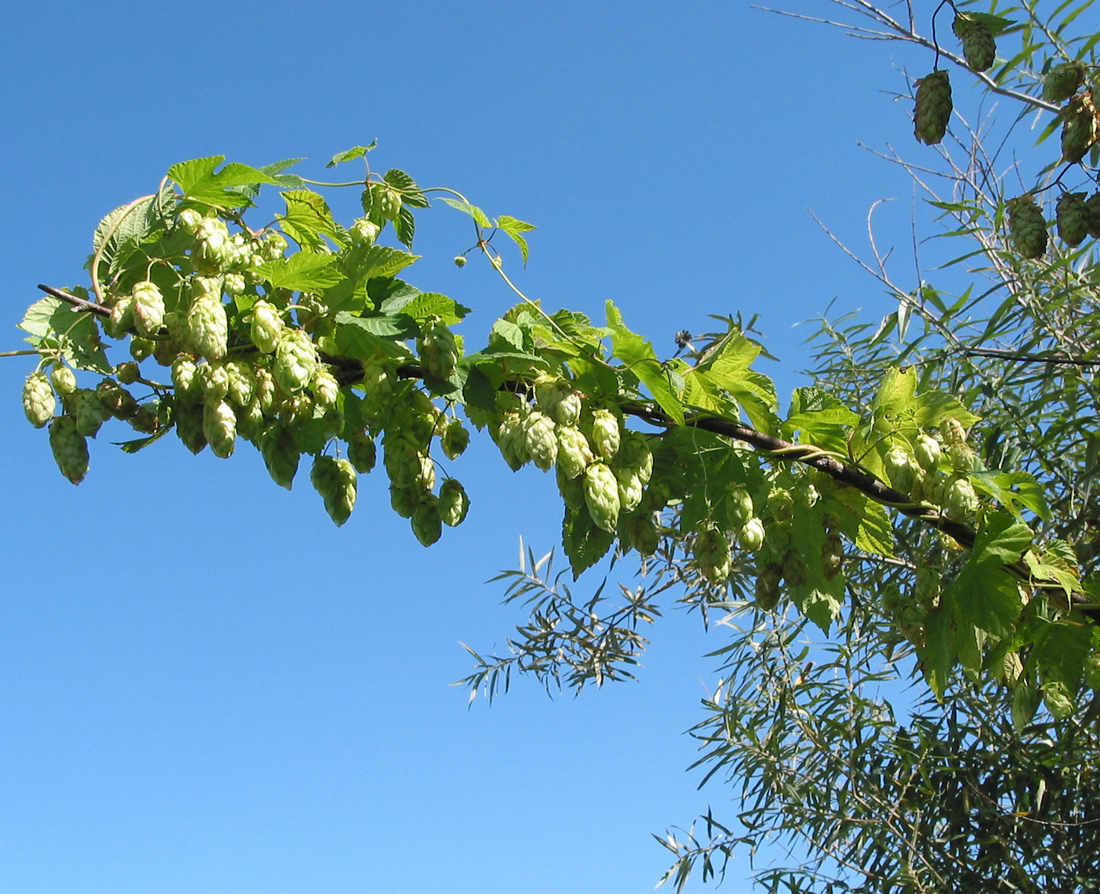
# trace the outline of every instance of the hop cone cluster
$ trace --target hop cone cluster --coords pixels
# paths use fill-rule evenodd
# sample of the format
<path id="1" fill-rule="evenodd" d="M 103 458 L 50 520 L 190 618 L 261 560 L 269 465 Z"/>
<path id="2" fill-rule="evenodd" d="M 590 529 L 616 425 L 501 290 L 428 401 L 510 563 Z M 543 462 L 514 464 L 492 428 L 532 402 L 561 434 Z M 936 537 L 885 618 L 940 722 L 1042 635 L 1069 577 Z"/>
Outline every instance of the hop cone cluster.
<path id="1" fill-rule="evenodd" d="M 919 141 L 931 145 L 941 142 L 947 130 L 952 110 L 951 89 L 947 70 L 938 70 L 917 81 L 916 103 L 914 112 L 915 136 Z"/>
<path id="2" fill-rule="evenodd" d="M 1009 228 L 1014 245 L 1023 257 L 1029 259 L 1037 259 L 1043 255 L 1047 247 L 1048 235 L 1045 218 L 1041 209 L 1030 196 L 1024 196 L 1011 201 L 1008 205 Z"/>
<path id="3" fill-rule="evenodd" d="M 1048 72 L 1044 78 L 1043 85 L 1043 99 L 1052 102 L 1062 102 L 1070 98 L 1083 85 L 1086 71 L 1084 63 L 1077 61 L 1058 64 Z"/>

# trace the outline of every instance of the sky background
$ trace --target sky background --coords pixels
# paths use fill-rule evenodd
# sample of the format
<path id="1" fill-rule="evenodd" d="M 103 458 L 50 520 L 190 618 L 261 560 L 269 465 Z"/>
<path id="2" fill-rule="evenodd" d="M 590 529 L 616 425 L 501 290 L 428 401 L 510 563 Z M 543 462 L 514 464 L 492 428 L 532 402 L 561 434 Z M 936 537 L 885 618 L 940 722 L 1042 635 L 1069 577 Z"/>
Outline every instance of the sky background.
<path id="1" fill-rule="evenodd" d="M 733 819 L 732 791 L 716 781 L 700 791 L 691 728 L 716 681 L 705 653 L 722 646 L 721 636 L 670 605 L 637 681 L 550 700 L 536 682 L 520 680 L 491 706 L 452 684 L 472 671 L 461 642 L 486 653 L 498 649 L 525 615 L 486 580 L 515 565 L 521 535 L 540 555 L 558 542 L 561 512 L 552 478 L 529 468 L 513 475 L 482 437 L 454 467 L 473 501 L 469 520 L 426 551 L 389 507 L 381 472 L 361 480 L 357 509 L 343 529 L 333 527 L 303 474 L 290 494 L 271 483 L 257 453 L 246 444 L 228 461 L 188 454 L 174 437 L 132 457 L 110 446 L 124 431 L 107 427 L 92 446 L 91 474 L 78 489 L 57 474 L 44 433 L 27 426 L 18 399 L 31 359 L 0 361 L 0 559 L 0 894 L 260 894 L 633 892 L 651 890 L 670 860 L 650 836 L 707 811 Z M 299 174 L 325 180 L 323 163 L 336 152 L 377 138 L 372 166 L 404 168 L 423 186 L 453 186 L 487 211 L 537 223 L 526 272 L 512 253 L 505 264 L 528 295 L 601 318 L 606 298 L 666 355 L 678 329 L 707 330 L 709 314 L 754 316 L 779 364 L 764 364 L 787 395 L 809 361 L 800 320 L 860 306 L 874 319 L 893 309 L 882 289 L 833 245 L 808 212 L 863 251 L 868 208 L 880 198 L 898 199 L 878 213 L 884 244 L 898 246 L 897 278 L 914 285 L 908 232 L 913 190 L 904 173 L 857 144 L 921 155 L 913 140 L 903 70 L 929 71 L 929 54 L 847 39 L 837 30 L 779 17 L 738 2 L 356 2 L 17 4 L 8 9 L 0 39 L 0 83 L 6 112 L 0 148 L 7 165 L 0 242 L 5 279 L 0 351 L 21 347 L 15 326 L 39 284 L 79 284 L 95 224 L 111 209 L 153 189 L 174 161 L 217 154 L 253 165 L 304 155 Z M 457 270 L 450 259 L 471 245 L 468 222 L 441 204 L 419 215 L 411 283 L 475 308 L 461 330 L 475 346 L 514 299 L 481 263 Z M 749 862 L 732 863 L 725 891 L 748 890 Z M 787 9 L 830 14 L 825 0 L 790 0 Z M 357 198 L 351 190 L 332 204 L 349 221 Z M 581 593 L 599 585 L 598 573 L 575 585 Z"/>

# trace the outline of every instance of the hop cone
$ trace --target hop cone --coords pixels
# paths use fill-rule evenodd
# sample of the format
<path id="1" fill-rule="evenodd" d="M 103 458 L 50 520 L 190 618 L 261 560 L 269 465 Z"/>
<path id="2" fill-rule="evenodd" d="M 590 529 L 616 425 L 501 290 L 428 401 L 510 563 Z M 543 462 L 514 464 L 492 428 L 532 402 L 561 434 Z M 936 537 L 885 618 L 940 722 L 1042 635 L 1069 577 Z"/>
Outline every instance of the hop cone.
<path id="1" fill-rule="evenodd" d="M 440 440 L 443 453 L 449 459 L 455 459 L 463 453 L 469 444 L 470 436 L 468 431 L 458 419 L 452 419 L 443 430 Z"/>
<path id="2" fill-rule="evenodd" d="M 310 389 L 318 406 L 325 408 L 333 407 L 337 401 L 339 393 L 339 383 L 330 370 L 322 364 L 318 364 L 315 368 L 310 384 Z"/>
<path id="3" fill-rule="evenodd" d="M 199 354 L 209 360 L 215 360 L 224 355 L 227 349 L 228 323 L 225 308 L 218 295 L 212 292 L 205 292 L 195 298 L 186 314 L 185 325 L 187 339 Z"/>
<path id="4" fill-rule="evenodd" d="M 582 406 L 581 396 L 561 377 L 543 374 L 534 381 L 536 401 L 541 409 L 560 425 L 575 425 L 579 419 Z"/>
<path id="5" fill-rule="evenodd" d="M 914 115 L 916 139 L 930 145 L 941 142 L 948 126 L 952 110 L 951 89 L 947 70 L 938 70 L 917 81 L 917 89 Z"/>
<path id="6" fill-rule="evenodd" d="M 189 451 L 196 455 L 202 451 L 207 445 L 203 422 L 204 412 L 202 405 L 187 404 L 177 400 L 175 407 L 175 425 L 177 434 L 181 441 Z"/>
<path id="7" fill-rule="evenodd" d="M 1046 74 L 1043 85 L 1043 99 L 1052 102 L 1061 102 L 1071 97 L 1083 84 L 1085 76 L 1085 65 L 1080 62 L 1068 62 L 1057 65 Z"/>
<path id="8" fill-rule="evenodd" d="M 110 417 L 110 413 L 106 406 L 100 401 L 96 392 L 89 389 L 78 389 L 72 397 L 72 414 L 75 418 L 77 431 L 82 435 L 88 437 L 95 437 L 103 423 Z"/>
<path id="9" fill-rule="evenodd" d="M 776 607 L 781 596 L 780 582 L 783 576 L 782 566 L 777 563 L 769 562 L 763 568 L 758 575 L 755 585 L 754 598 L 756 606 L 761 610 L 770 611 Z"/>
<path id="10" fill-rule="evenodd" d="M 1100 238 L 1100 192 L 1095 192 L 1086 201 L 1087 218 L 1088 234 L 1094 238 Z M 55 389 L 58 385 L 55 381 Z"/>
<path id="11" fill-rule="evenodd" d="M 411 527 L 415 536 L 422 545 L 426 547 L 430 546 L 440 539 L 442 519 L 440 511 L 439 502 L 436 497 L 430 494 L 422 494 L 410 520 Z"/>
<path id="12" fill-rule="evenodd" d="M 49 440 L 54 459 L 63 475 L 74 484 L 79 484 L 88 473 L 89 455 L 85 437 L 78 431 L 75 417 L 64 415 L 53 419 L 49 428 Z"/>
<path id="13" fill-rule="evenodd" d="M 423 332 L 418 341 L 418 352 L 430 375 L 444 379 L 449 378 L 454 372 L 458 356 L 458 350 L 454 336 L 450 329 L 437 318 L 425 322 Z"/>
<path id="14" fill-rule="evenodd" d="M 137 330 L 143 336 L 154 336 L 159 332 L 164 322 L 165 310 L 165 304 L 163 296 L 158 286 L 150 281 L 144 281 L 136 284 L 132 291 L 132 303 L 134 319 Z"/>
<path id="15" fill-rule="evenodd" d="M 43 428 L 52 417 L 56 408 L 56 401 L 50 381 L 44 372 L 36 372 L 27 378 L 22 393 L 23 406 L 28 421 L 36 428 Z"/>
<path id="16" fill-rule="evenodd" d="M 637 550 L 641 555 L 651 555 L 655 553 L 659 545 L 659 533 L 652 512 L 640 512 L 624 517 L 619 526 L 620 541 L 625 548 Z"/>
<path id="17" fill-rule="evenodd" d="M 1040 258 L 1046 250 L 1048 235 L 1046 224 L 1042 211 L 1030 196 L 1024 196 L 1011 201 L 1008 206 L 1009 227 L 1014 245 L 1024 258 L 1033 259 Z"/>
<path id="18" fill-rule="evenodd" d="M 713 583 L 719 584 L 725 581 L 730 573 L 731 563 L 730 545 L 724 534 L 712 524 L 703 528 L 696 537 L 693 549 L 695 561 L 704 577 Z"/>
<path id="19" fill-rule="evenodd" d="M 737 535 L 739 545 L 744 549 L 751 552 L 756 552 L 762 547 L 766 534 L 765 528 L 762 520 L 757 517 L 751 517 L 739 528 Z"/>
<path id="20" fill-rule="evenodd" d="M 50 379 L 53 387 L 59 395 L 65 396 L 73 394 L 77 389 L 78 385 L 75 375 L 72 370 L 65 366 L 61 365 L 56 365 L 52 370 L 50 374 Z"/>
<path id="21" fill-rule="evenodd" d="M 300 452 L 292 431 L 278 424 L 264 436 L 260 443 L 261 453 L 270 476 L 279 485 L 290 490 L 297 471 L 300 457 Z"/>
<path id="22" fill-rule="evenodd" d="M 548 416 L 538 410 L 532 410 L 524 421 L 524 440 L 527 451 L 531 459 L 537 467 L 544 471 L 548 471 L 554 465 L 557 458 L 558 446 L 554 421 Z"/>
<path id="23" fill-rule="evenodd" d="M 641 503 L 644 491 L 644 483 L 636 470 L 630 467 L 614 469 L 619 488 L 619 494 L 620 510 L 626 512 L 633 511 Z"/>
<path id="24" fill-rule="evenodd" d="M 583 433 L 574 426 L 559 425 L 556 430 L 558 440 L 557 465 L 559 472 L 569 479 L 574 479 L 583 474 L 587 467 L 594 461 L 595 457 L 591 448 Z"/>
<path id="25" fill-rule="evenodd" d="M 1090 94 L 1087 92 L 1077 96 L 1073 100 L 1063 111 L 1063 126 L 1061 136 L 1063 160 L 1069 163 L 1079 163 L 1100 137 L 1100 123 L 1097 111 Z"/>
<path id="26" fill-rule="evenodd" d="M 284 327 L 283 322 L 275 307 L 263 299 L 259 299 L 253 306 L 250 323 L 250 338 L 253 343 L 262 353 L 269 354 L 275 351 Z"/>
<path id="27" fill-rule="evenodd" d="M 988 26 L 982 22 L 964 14 L 958 14 L 954 22 L 953 28 L 957 36 L 961 39 L 965 58 L 969 67 L 976 72 L 986 71 L 992 66 L 996 53 L 995 40 Z"/>
<path id="28" fill-rule="evenodd" d="M 129 419 L 136 415 L 139 409 L 137 402 L 129 392 L 112 379 L 105 379 L 97 386 L 96 395 L 107 410 L 109 414 L 121 419 Z"/>
<path id="29" fill-rule="evenodd" d="M 350 515 L 356 501 L 356 472 L 348 460 L 321 455 L 315 458 L 311 472 L 311 483 L 323 499 L 325 509 L 334 523 L 339 526 L 345 523 Z"/>
<path id="30" fill-rule="evenodd" d="M 615 533 L 620 511 L 620 503 L 617 479 L 609 466 L 602 462 L 595 462 L 587 468 L 584 478 L 584 496 L 591 516 L 596 525 L 607 532 Z"/>
<path id="31" fill-rule="evenodd" d="M 285 332 L 277 345 L 273 371 L 277 384 L 288 394 L 294 394 L 302 390 L 311 380 L 317 361 L 315 348 L 308 334 L 301 330 L 292 329 Z"/>
<path id="32" fill-rule="evenodd" d="M 443 482 L 440 488 L 438 502 L 439 512 L 442 522 L 453 527 L 459 525 L 466 517 L 469 507 L 469 498 L 458 479 L 450 478 Z"/>
<path id="33" fill-rule="evenodd" d="M 595 410 L 593 414 L 592 429 L 592 440 L 598 454 L 606 460 L 614 458 L 619 449 L 621 437 L 619 422 L 615 415 L 609 410 Z"/>
<path id="34" fill-rule="evenodd" d="M 214 403 L 207 403 L 203 410 L 203 433 L 214 454 L 220 458 L 228 458 L 234 452 L 236 435 L 236 417 L 230 405 L 225 400 Z"/>
<path id="35" fill-rule="evenodd" d="M 364 474 L 369 473 L 374 467 L 376 463 L 376 445 L 374 440 L 366 431 L 356 433 L 349 441 L 347 455 L 357 473 Z"/>
<path id="36" fill-rule="evenodd" d="M 230 361 L 225 364 L 227 383 L 227 394 L 229 399 L 242 409 L 251 404 L 255 390 L 256 380 L 250 364 Z"/>
<path id="37" fill-rule="evenodd" d="M 1068 246 L 1075 247 L 1081 243 L 1089 233 L 1089 214 L 1085 192 L 1078 193 L 1064 192 L 1057 202 L 1056 219 L 1059 236 Z"/>
<path id="38" fill-rule="evenodd" d="M 751 495 L 746 488 L 737 485 L 727 494 L 728 514 L 732 524 L 736 527 L 743 527 L 754 515 L 754 505 Z"/>
<path id="39" fill-rule="evenodd" d="M 517 412 L 508 412 L 502 419 L 496 431 L 495 440 L 503 457 L 512 470 L 516 471 L 529 461 L 530 455 L 527 450 L 524 422 Z"/>
<path id="40" fill-rule="evenodd" d="M 617 462 L 621 470 L 628 470 L 640 480 L 644 486 L 651 478 L 653 466 L 653 459 L 648 440 L 645 436 L 637 432 L 626 430 L 622 434 Z"/>

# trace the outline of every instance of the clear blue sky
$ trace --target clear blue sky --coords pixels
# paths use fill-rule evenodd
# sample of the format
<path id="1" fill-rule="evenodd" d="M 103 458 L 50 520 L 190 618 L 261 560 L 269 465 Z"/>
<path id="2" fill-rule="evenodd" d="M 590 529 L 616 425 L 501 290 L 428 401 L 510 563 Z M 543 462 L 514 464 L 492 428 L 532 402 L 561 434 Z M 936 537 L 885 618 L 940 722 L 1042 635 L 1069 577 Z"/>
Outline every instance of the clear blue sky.
<path id="1" fill-rule="evenodd" d="M 426 551 L 389 509 L 381 474 L 364 479 L 352 521 L 334 529 L 305 479 L 289 494 L 271 483 L 256 452 L 245 446 L 228 461 L 188 454 L 174 438 L 129 458 L 110 445 L 122 429 L 100 434 L 87 481 L 75 489 L 56 472 L 45 436 L 23 420 L 19 395 L 30 361 L 0 360 L 0 418 L 5 460 L 0 470 L 0 894 L 628 893 L 651 889 L 669 862 L 650 836 L 707 810 L 731 817 L 730 792 L 717 783 L 697 792 L 696 748 L 684 731 L 700 719 L 698 702 L 716 683 L 704 655 L 722 642 L 675 609 L 656 627 L 640 681 L 553 700 L 525 680 L 490 707 L 450 684 L 471 671 L 460 642 L 491 652 L 525 616 L 485 580 L 515 563 L 520 535 L 542 553 L 556 543 L 561 519 L 552 478 L 529 469 L 515 475 L 482 443 L 456 467 L 474 502 L 469 522 Z M 452 2 L 75 4 L 46 2 L 9 7 L 0 41 L 5 181 L 0 250 L 5 276 L 3 351 L 20 347 L 15 325 L 39 283 L 77 284 L 96 221 L 114 206 L 151 191 L 172 162 L 217 153 L 254 165 L 306 155 L 302 173 L 316 177 L 332 153 L 377 138 L 374 166 L 404 168 L 422 184 L 456 187 L 488 211 L 536 222 L 530 265 L 517 281 L 533 298 L 599 315 L 612 297 L 632 325 L 670 354 L 676 329 L 705 330 L 708 313 L 758 315 L 784 392 L 806 360 L 795 323 L 836 306 L 887 313 L 889 300 L 822 235 L 808 207 L 845 238 L 862 245 L 866 209 L 879 198 L 899 197 L 882 220 L 905 253 L 911 188 L 901 171 L 872 158 L 856 141 L 915 153 L 900 67 L 930 68 L 930 60 L 752 9 L 744 2 Z M 449 294 L 477 311 L 462 330 L 475 345 L 512 299 L 485 269 L 454 269 L 449 258 L 469 245 L 469 228 L 442 205 L 419 216 L 415 285 Z M 747 890 L 745 860 L 733 865 L 724 891 Z M 826 12 L 824 0 L 791 0 L 791 7 Z"/>

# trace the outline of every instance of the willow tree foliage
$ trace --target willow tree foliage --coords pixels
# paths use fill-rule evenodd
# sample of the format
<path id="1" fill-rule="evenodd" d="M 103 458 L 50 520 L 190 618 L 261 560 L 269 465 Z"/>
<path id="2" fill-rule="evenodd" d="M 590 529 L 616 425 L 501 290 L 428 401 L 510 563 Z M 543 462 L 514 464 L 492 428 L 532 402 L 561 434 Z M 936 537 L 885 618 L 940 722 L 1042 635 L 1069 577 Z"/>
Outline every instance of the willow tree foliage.
<path id="1" fill-rule="evenodd" d="M 339 526 L 355 508 L 359 475 L 386 474 L 392 506 L 426 547 L 464 520 L 470 500 L 457 477 L 471 430 L 492 439 L 511 470 L 531 463 L 556 478 L 563 506 L 562 547 L 574 579 L 608 555 L 638 558 L 640 585 L 580 600 L 544 560 L 507 574 L 508 597 L 529 599 L 533 614 L 502 656 L 477 656 L 470 690 L 496 694 L 514 671 L 573 688 L 630 675 L 667 592 L 731 633 L 720 652 L 723 677 L 696 732 L 704 747 L 701 766 L 740 785 L 739 828 L 708 815 L 703 830 L 667 836 L 680 883 L 697 864 L 707 878 L 735 851 L 774 833 L 801 846 L 810 863 L 759 876 L 772 889 L 845 885 L 844 873 L 878 890 L 934 890 L 1002 870 L 1012 891 L 1045 881 L 1055 853 L 1094 853 L 1096 800 L 1081 793 L 1095 739 L 1100 653 L 1096 528 L 1096 240 L 1100 235 L 1100 196 L 1093 181 L 1100 123 L 1092 98 L 1094 37 L 1073 34 L 1078 8 L 1062 5 L 1047 19 L 1030 7 L 926 11 L 933 37 L 858 0 L 840 5 L 869 18 L 852 29 L 926 46 L 934 71 L 915 82 L 914 134 L 923 144 L 961 146 L 963 163 L 946 148 L 909 168 L 918 180 L 940 165 L 930 199 L 968 249 L 953 266 L 973 281 L 956 296 L 925 281 L 902 289 L 877 267 L 899 308 L 877 328 L 858 318 L 822 323 L 812 382 L 781 403 L 771 380 L 755 367 L 763 349 L 736 319 L 662 357 L 609 300 L 604 321 L 528 299 L 505 274 L 499 246 L 506 236 L 525 262 L 532 225 L 509 215 L 491 217 L 452 189 L 423 189 L 404 170 L 373 171 L 369 146 L 341 152 L 328 163 L 360 172 L 330 184 L 296 175 L 292 160 L 256 167 L 211 157 L 177 163 L 153 192 L 111 211 L 95 230 L 86 283 L 48 286 L 20 323 L 37 358 L 22 396 L 29 421 L 46 432 L 60 472 L 76 485 L 89 473 L 89 443 L 105 424 L 130 426 L 129 453 L 168 437 L 224 458 L 246 443 L 259 450 L 275 484 L 288 488 L 305 476 Z M 415 217 L 436 198 L 472 220 L 474 241 L 454 262 L 481 255 L 519 299 L 481 346 L 466 345 L 459 329 L 470 309 L 413 283 Z M 1008 177 L 985 132 L 953 117 L 952 73 L 1019 104 L 1062 141 L 1039 170 Z M 874 686 L 897 673 L 922 676 L 928 695 L 900 718 Z M 337 222 L 325 195 L 349 187 L 361 194 L 362 216 Z M 271 226 L 254 222 L 259 194 L 278 192 L 282 209 Z M 812 628 L 824 645 L 804 643 Z"/>

